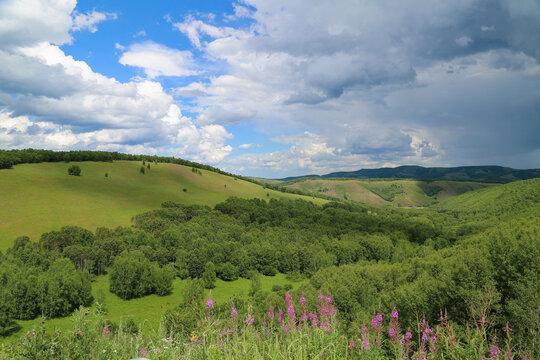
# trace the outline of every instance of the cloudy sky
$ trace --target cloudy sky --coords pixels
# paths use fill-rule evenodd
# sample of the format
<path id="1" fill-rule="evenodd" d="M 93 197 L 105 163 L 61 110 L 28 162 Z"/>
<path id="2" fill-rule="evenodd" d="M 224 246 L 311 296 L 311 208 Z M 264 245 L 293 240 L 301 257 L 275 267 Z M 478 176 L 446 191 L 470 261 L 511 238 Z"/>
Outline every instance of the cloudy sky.
<path id="1" fill-rule="evenodd" d="M 0 148 L 94 149 L 149 154 L 170 155 L 206 163 L 238 174 L 273 177 L 411 164 L 430 166 L 476 165 L 494 164 L 523 168 L 540 167 L 540 0 L 395 0 L 217 0 L 151 1 L 0 0 Z"/>

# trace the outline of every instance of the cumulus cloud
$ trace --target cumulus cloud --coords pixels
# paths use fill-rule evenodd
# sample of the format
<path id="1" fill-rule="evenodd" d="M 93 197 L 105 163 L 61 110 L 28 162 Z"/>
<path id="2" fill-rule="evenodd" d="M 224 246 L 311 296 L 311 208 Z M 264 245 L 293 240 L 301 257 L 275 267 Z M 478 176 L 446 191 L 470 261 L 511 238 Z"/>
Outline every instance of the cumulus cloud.
<path id="1" fill-rule="evenodd" d="M 537 121 L 540 86 L 540 75 L 537 71 L 540 58 L 540 6 L 534 1 L 509 1 L 468 0 L 457 2 L 394 3 L 390 12 L 386 3 L 373 1 L 352 4 L 348 1 L 282 1 L 244 0 L 247 11 L 241 13 L 252 22 L 243 28 L 217 26 L 191 16 L 173 25 L 209 58 L 227 64 L 227 73 L 210 77 L 204 85 L 199 81 L 176 90 L 180 96 L 194 96 L 194 109 L 205 124 L 226 124 L 220 116 L 209 116 L 218 109 L 245 109 L 257 115 L 241 121 L 256 121 L 258 130 L 270 137 L 300 128 L 308 129 L 311 135 L 295 138 L 289 149 L 268 154 L 244 154 L 226 159 L 227 166 L 240 170 L 242 160 L 250 164 L 247 169 L 260 167 L 317 171 L 389 164 L 410 163 L 429 165 L 448 165 L 492 163 L 523 167 L 522 159 L 530 159 L 539 147 L 540 125 Z M 539 159 L 526 166 L 540 166 Z M 324 148 L 312 147 L 314 141 Z M 236 12 L 226 20 L 234 20 Z"/>
<path id="2" fill-rule="evenodd" d="M 195 65 L 190 51 L 182 51 L 169 48 L 163 45 L 148 41 L 141 43 L 137 43 L 130 46 L 127 49 L 122 55 L 118 61 L 123 65 L 127 65 L 142 68 L 148 78 L 152 79 L 159 76 L 189 76 L 198 74 L 198 71 L 194 70 Z"/>
<path id="3" fill-rule="evenodd" d="M 109 13 L 99 12 L 94 10 L 86 14 L 82 13 L 79 13 L 75 11 L 73 15 L 73 22 L 72 31 L 78 31 L 87 30 L 92 33 L 96 33 L 98 29 L 96 25 L 101 22 L 107 20 L 113 20 L 117 19 L 117 14 L 113 13 Z"/>
<path id="4" fill-rule="evenodd" d="M 188 156 L 207 163 L 219 163 L 232 149 L 224 143 L 231 135 L 220 125 L 196 126 L 191 118 L 182 115 L 180 108 L 158 82 L 148 80 L 123 83 L 93 71 L 86 62 L 76 60 L 65 54 L 58 44 L 71 42 L 70 31 L 86 29 L 92 31 L 103 16 L 96 12 L 83 15 L 73 13 L 75 1 L 54 2 L 38 1 L 2 3 L 2 17 L 0 21 L 0 105 L 0 144 L 2 148 L 97 149 L 149 153 L 173 153 Z M 150 77 L 161 74 L 177 74 L 182 71 L 178 58 L 162 66 L 154 66 L 152 55 L 182 55 L 189 60 L 186 54 L 154 44 L 143 44 L 129 47 L 126 53 L 130 55 L 131 62 L 146 69 Z M 144 58 L 145 50 L 151 55 Z"/>

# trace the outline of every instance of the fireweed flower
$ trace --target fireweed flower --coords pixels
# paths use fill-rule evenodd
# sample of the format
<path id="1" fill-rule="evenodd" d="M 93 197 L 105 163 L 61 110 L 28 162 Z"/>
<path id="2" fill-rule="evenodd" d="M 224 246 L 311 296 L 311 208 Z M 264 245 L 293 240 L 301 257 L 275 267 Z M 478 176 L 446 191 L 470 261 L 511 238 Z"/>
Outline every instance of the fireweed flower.
<path id="1" fill-rule="evenodd" d="M 248 316 L 245 320 L 246 325 L 248 326 L 253 324 L 254 322 L 254 316 L 252 315 L 250 316 Z"/>
<path id="2" fill-rule="evenodd" d="M 407 331 L 405 335 L 405 339 L 410 340 L 412 339 L 412 335 L 410 331 Z"/>
<path id="3" fill-rule="evenodd" d="M 498 347 L 497 346 L 493 346 L 491 347 L 490 358 L 492 359 L 499 358 L 499 357 L 501 353 Z"/>
<path id="4" fill-rule="evenodd" d="M 143 349 L 141 349 L 140 352 L 141 355 L 146 356 L 147 352 Z"/>
<path id="5" fill-rule="evenodd" d="M 305 305 L 306 301 L 304 296 L 303 295 L 299 298 L 301 299 L 299 300 L 301 305 Z"/>
<path id="6" fill-rule="evenodd" d="M 330 294 L 327 294 L 326 298 L 326 302 L 329 304 L 333 303 L 332 302 L 332 298 L 331 300 Z"/>
<path id="7" fill-rule="evenodd" d="M 237 316 L 237 311 L 235 307 L 232 307 L 231 313 L 231 317 L 233 318 Z"/>
<path id="8" fill-rule="evenodd" d="M 109 329 L 107 328 L 109 327 L 105 327 L 103 328 L 103 332 L 105 335 L 109 335 L 110 333 Z"/>
<path id="9" fill-rule="evenodd" d="M 398 312 L 396 308 L 397 307 L 394 307 L 391 314 L 391 317 L 397 320 L 398 320 Z"/>
<path id="10" fill-rule="evenodd" d="M 293 323 L 296 317 L 294 308 L 292 304 L 288 307 L 288 315 L 292 322 L 293 320 Z"/>
<path id="11" fill-rule="evenodd" d="M 206 304 L 206 308 L 207 310 L 211 310 L 214 309 L 213 300 L 211 299 L 207 299 Z"/>
<path id="12" fill-rule="evenodd" d="M 318 296 L 318 300 L 321 301 L 323 300 L 323 297 L 322 292 L 319 292 Z"/>
<path id="13" fill-rule="evenodd" d="M 269 310 L 268 314 L 268 318 L 271 319 L 275 318 L 274 317 L 274 310 L 272 306 Z"/>
<path id="14" fill-rule="evenodd" d="M 356 344 L 352 341 L 351 341 L 348 346 L 350 350 L 351 349 L 354 349 L 355 345 Z"/>
<path id="15" fill-rule="evenodd" d="M 390 328 L 389 331 L 389 335 L 390 337 L 394 337 L 395 335 L 395 330 L 392 328 Z"/>
<path id="16" fill-rule="evenodd" d="M 278 313 L 278 322 L 281 323 L 282 321 L 283 314 L 284 314 L 282 310 L 280 309 Z"/>
<path id="17" fill-rule="evenodd" d="M 288 303 L 290 302 L 292 298 L 290 294 L 288 292 L 285 297 L 285 301 Z"/>
<path id="18" fill-rule="evenodd" d="M 330 313 L 328 308 L 325 306 L 323 306 L 321 310 L 321 311 L 323 314 L 324 315 L 328 317 Z"/>

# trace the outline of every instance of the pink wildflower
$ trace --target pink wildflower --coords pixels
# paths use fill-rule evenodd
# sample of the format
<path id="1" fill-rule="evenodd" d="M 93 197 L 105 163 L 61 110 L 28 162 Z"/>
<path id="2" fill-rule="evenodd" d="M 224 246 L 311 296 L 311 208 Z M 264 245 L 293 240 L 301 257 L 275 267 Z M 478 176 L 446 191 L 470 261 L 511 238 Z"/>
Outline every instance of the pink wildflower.
<path id="1" fill-rule="evenodd" d="M 107 328 L 109 327 L 105 327 L 103 328 L 103 332 L 105 335 L 109 335 L 110 333 L 109 329 Z"/>
<path id="2" fill-rule="evenodd" d="M 498 347 L 497 346 L 493 346 L 492 348 L 491 346 L 490 358 L 492 359 L 499 358 L 499 357 L 501 353 Z"/>
<path id="3" fill-rule="evenodd" d="M 329 294 L 327 294 L 326 298 L 326 302 L 329 304 L 333 303 L 332 302 L 332 300 Z"/>
<path id="4" fill-rule="evenodd" d="M 303 295 L 299 298 L 301 299 L 299 300 L 301 305 L 305 305 L 306 301 L 304 296 Z"/>
<path id="5" fill-rule="evenodd" d="M 285 301 L 288 302 L 290 302 L 292 298 L 290 294 L 288 292 L 285 297 Z"/>
<path id="6" fill-rule="evenodd" d="M 363 349 L 366 350 L 370 348 L 369 338 L 368 340 L 368 338 L 364 338 L 363 341 Z"/>
<path id="7" fill-rule="evenodd" d="M 407 331 L 405 335 L 405 339 L 410 340 L 412 339 L 412 335 L 410 331 Z"/>
<path id="8" fill-rule="evenodd" d="M 355 343 L 352 341 L 351 341 L 348 346 L 350 350 L 351 349 L 354 349 L 355 347 Z"/>
<path id="9" fill-rule="evenodd" d="M 146 356 L 147 352 L 143 349 L 141 349 L 140 352 L 141 355 Z"/>
<path id="10" fill-rule="evenodd" d="M 281 323 L 282 321 L 283 314 L 284 314 L 282 310 L 280 308 L 278 315 L 278 322 Z"/>
<path id="11" fill-rule="evenodd" d="M 390 337 L 394 337 L 395 335 L 395 330 L 392 328 L 390 328 L 389 331 L 389 335 Z"/>
<path id="12" fill-rule="evenodd" d="M 237 311 L 235 307 L 232 307 L 231 313 L 231 317 L 233 317 L 233 318 L 237 316 Z"/>
<path id="13" fill-rule="evenodd" d="M 321 292 L 318 294 L 318 300 L 321 301 L 323 300 L 323 296 Z"/>
<path id="14" fill-rule="evenodd" d="M 275 318 L 274 317 L 274 310 L 272 306 L 269 310 L 268 314 L 268 318 L 271 319 Z"/>
<path id="15" fill-rule="evenodd" d="M 397 320 L 398 318 L 398 312 L 396 308 L 397 307 L 394 307 L 391 314 L 391 317 Z"/>
<path id="16" fill-rule="evenodd" d="M 206 304 L 206 309 L 210 310 L 214 309 L 213 300 L 211 299 L 207 299 Z"/>
<path id="17" fill-rule="evenodd" d="M 247 326 L 252 325 L 254 322 L 254 316 L 253 315 L 249 316 L 248 318 L 246 318 L 245 322 Z"/>

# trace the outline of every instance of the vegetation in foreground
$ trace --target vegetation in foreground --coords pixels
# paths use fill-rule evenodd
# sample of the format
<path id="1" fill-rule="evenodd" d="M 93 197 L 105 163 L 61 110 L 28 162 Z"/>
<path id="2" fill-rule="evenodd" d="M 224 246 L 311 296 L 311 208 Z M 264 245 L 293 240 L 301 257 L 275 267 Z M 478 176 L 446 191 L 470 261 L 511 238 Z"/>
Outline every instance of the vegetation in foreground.
<path id="1" fill-rule="evenodd" d="M 370 322 L 362 324 L 360 329 L 353 330 L 344 328 L 330 293 L 319 293 L 316 299 L 307 299 L 302 293 L 297 299 L 286 293 L 282 308 L 269 307 L 263 314 L 256 313 L 251 303 L 229 304 L 217 307 L 211 297 L 207 298 L 204 305 L 200 286 L 194 280 L 181 306 L 191 311 L 180 316 L 171 311 L 164 316 L 164 328 L 152 336 L 143 336 L 140 329 L 132 323 L 110 323 L 99 307 L 94 313 L 82 307 L 73 314 L 73 329 L 64 332 L 46 333 L 44 327 L 28 332 L 17 345 L 1 347 L 0 359 L 21 359 L 125 359 L 139 357 L 155 359 L 278 359 L 445 359 L 532 359 L 532 353 L 521 353 L 515 350 L 512 343 L 512 329 L 506 325 L 499 339 L 496 335 L 489 338 L 485 319 L 467 328 L 464 334 L 457 333 L 445 313 L 441 312 L 437 324 L 430 324 L 422 317 L 413 329 L 401 327 L 399 310 L 394 307 L 389 314 L 382 314 L 380 310 L 373 314 Z"/>

